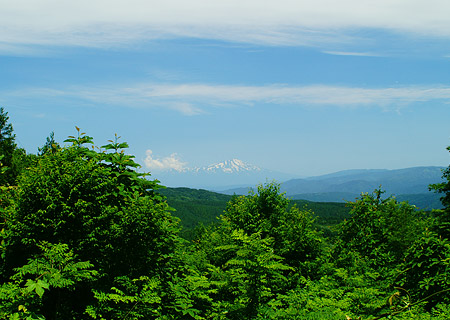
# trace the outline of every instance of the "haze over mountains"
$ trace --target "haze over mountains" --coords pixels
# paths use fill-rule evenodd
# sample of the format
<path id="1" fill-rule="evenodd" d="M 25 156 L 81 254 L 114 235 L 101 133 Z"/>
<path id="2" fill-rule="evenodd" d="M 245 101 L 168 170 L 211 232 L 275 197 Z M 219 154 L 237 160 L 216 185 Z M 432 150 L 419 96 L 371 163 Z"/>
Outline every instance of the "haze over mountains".
<path id="1" fill-rule="evenodd" d="M 394 195 L 399 201 L 407 201 L 423 209 L 441 208 L 440 195 L 430 191 L 428 185 L 442 181 L 442 171 L 443 167 L 417 167 L 393 170 L 382 169 L 362 170 L 347 170 L 325 175 L 300 179 L 293 179 L 286 181 L 281 184 L 281 190 L 293 199 L 300 199 L 321 202 L 339 202 L 352 201 L 356 198 L 363 192 L 371 192 L 380 187 L 385 191 L 385 196 Z M 240 188 L 222 191 L 227 194 L 246 194 L 249 188 Z"/>
<path id="2" fill-rule="evenodd" d="M 154 177 L 161 181 L 163 185 L 170 187 L 178 187 L 199 188 L 211 190 L 224 190 L 234 188 L 255 186 L 256 184 L 265 182 L 267 180 L 285 181 L 296 177 L 292 174 L 283 173 L 261 168 L 238 159 L 232 159 L 202 167 L 184 168 L 181 170 L 170 170 L 154 174 Z"/>
<path id="3" fill-rule="evenodd" d="M 264 169 L 254 165 L 246 163 L 238 159 L 233 159 L 202 167 L 185 169 L 181 171 L 167 171 L 153 175 L 165 185 L 171 187 L 177 187 L 200 188 L 228 194 L 247 194 L 250 188 L 254 188 L 257 184 L 275 180 L 281 183 L 281 190 L 293 199 L 301 199 L 320 202 L 337 202 L 352 201 L 363 192 L 371 192 L 380 187 L 386 191 L 386 196 L 393 195 L 401 201 L 406 200 L 424 209 L 441 208 L 440 195 L 429 191 L 428 186 L 441 181 L 443 167 L 429 166 L 390 170 L 384 169 L 346 170 L 314 177 L 300 178 L 293 175 Z"/>
<path id="4" fill-rule="evenodd" d="M 397 194 L 405 194 L 424 193 L 428 192 L 428 184 L 435 183 L 441 181 L 442 171 L 442 167 L 414 167 L 410 168 L 393 170 L 350 170 L 314 177 L 303 179 L 295 179 L 287 181 L 283 183 L 283 190 L 290 194 L 298 194 L 324 192 L 345 192 L 356 193 L 365 192 L 373 190 L 381 185 L 387 192 Z"/>

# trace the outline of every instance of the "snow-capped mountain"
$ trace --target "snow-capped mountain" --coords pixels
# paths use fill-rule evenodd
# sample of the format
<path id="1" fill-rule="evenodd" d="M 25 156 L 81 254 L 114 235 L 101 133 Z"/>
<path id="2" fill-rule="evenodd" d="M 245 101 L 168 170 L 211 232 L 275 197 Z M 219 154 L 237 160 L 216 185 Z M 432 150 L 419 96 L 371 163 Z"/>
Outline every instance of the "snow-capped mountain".
<path id="1" fill-rule="evenodd" d="M 161 181 L 161 184 L 170 187 L 181 187 L 201 188 L 213 190 L 222 190 L 230 187 L 249 186 L 253 186 L 259 183 L 263 183 L 269 180 L 285 181 L 294 177 L 293 175 L 276 172 L 258 167 L 258 166 L 250 164 L 238 159 L 233 159 L 201 167 L 189 168 L 185 168 L 181 171 L 177 171 L 173 170 L 151 174 L 153 177 Z"/>
<path id="2" fill-rule="evenodd" d="M 255 172 L 260 172 L 261 168 L 257 167 L 257 166 L 246 163 L 238 159 L 231 159 L 233 160 L 228 160 L 215 164 L 210 165 L 205 167 L 199 168 L 197 172 L 201 171 L 211 173 L 216 173 L 220 172 L 232 174 L 233 173 L 239 173 L 246 172 L 244 173 Z"/>

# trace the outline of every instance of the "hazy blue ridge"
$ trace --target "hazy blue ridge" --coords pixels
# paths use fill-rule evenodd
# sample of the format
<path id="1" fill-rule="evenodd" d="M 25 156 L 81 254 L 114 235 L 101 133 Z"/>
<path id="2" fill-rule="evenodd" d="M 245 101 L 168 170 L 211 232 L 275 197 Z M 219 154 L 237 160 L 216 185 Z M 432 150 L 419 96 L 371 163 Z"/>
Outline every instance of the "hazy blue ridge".
<path id="1" fill-rule="evenodd" d="M 255 190 L 255 187 L 246 186 L 244 187 L 240 187 L 223 190 L 217 190 L 217 192 L 228 195 L 244 195 L 248 194 L 249 191 L 254 190 Z"/>
<path id="2" fill-rule="evenodd" d="M 315 177 L 299 179 L 291 179 L 281 184 L 281 191 L 285 192 L 291 199 L 301 199 L 318 202 L 340 202 L 353 201 L 360 196 L 361 192 L 373 192 L 375 189 L 380 188 L 385 191 L 386 196 L 394 195 L 399 201 L 407 201 L 425 210 L 442 208 L 439 195 L 429 191 L 429 185 L 435 183 L 441 182 L 442 171 L 443 167 L 427 166 L 429 167 L 419 167 L 391 170 L 379 169 L 369 170 L 347 170 Z M 249 185 L 244 187 L 232 188 L 219 192 L 230 195 L 235 194 L 239 195 L 246 194 L 253 186 Z"/>
<path id="3" fill-rule="evenodd" d="M 406 201 L 416 206 L 420 209 L 425 210 L 438 209 L 442 209 L 443 207 L 442 203 L 441 203 L 440 199 L 442 195 L 435 193 L 430 192 L 425 194 L 405 194 L 396 196 L 397 201 Z"/>
<path id="4" fill-rule="evenodd" d="M 364 192 L 370 192 L 381 186 L 387 193 L 400 194 L 414 194 L 427 193 L 429 184 L 440 182 L 442 174 L 442 167 L 415 167 L 411 168 L 392 170 L 354 170 L 338 172 L 339 173 L 304 179 L 294 179 L 287 181 L 282 184 L 282 190 L 291 195 L 310 193 L 341 192 L 357 193 Z"/>

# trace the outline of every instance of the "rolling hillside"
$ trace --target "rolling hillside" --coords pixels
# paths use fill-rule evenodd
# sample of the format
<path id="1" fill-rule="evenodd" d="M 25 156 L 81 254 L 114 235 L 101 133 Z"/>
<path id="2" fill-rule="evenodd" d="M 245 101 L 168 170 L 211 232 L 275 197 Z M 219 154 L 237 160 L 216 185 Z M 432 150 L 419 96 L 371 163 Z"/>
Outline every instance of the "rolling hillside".
<path id="1" fill-rule="evenodd" d="M 187 229 L 193 229 L 200 223 L 207 225 L 217 221 L 217 217 L 221 215 L 226 208 L 227 202 L 231 200 L 232 196 L 222 194 L 200 189 L 180 188 L 166 188 L 158 191 L 167 197 L 168 204 L 176 210 L 172 214 L 180 219 L 182 226 Z M 292 204 L 302 209 L 311 210 L 315 214 L 317 223 L 325 225 L 338 223 L 348 216 L 349 208 L 344 203 L 322 202 L 313 202 L 305 200 L 292 200 Z"/>

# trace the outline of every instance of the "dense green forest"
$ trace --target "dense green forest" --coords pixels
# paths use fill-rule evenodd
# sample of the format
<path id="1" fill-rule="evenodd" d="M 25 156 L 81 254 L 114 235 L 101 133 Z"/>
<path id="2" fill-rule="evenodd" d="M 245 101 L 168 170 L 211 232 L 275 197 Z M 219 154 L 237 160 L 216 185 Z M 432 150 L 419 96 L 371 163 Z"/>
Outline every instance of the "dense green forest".
<path id="1" fill-rule="evenodd" d="M 0 319 L 299 319 L 450 319 L 450 165 L 443 173 L 443 182 L 429 187 L 442 194 L 443 209 L 426 213 L 407 203 L 385 196 L 380 188 L 344 205 L 322 204 L 289 201 L 275 182 L 262 185 L 245 196 L 226 196 L 202 191 L 165 189 L 148 174 L 141 173 L 134 157 L 125 153 L 128 145 L 117 136 L 99 148 L 95 146 L 92 138 L 76 127 L 76 134 L 59 143 L 50 135 L 37 154 L 28 154 L 16 145 L 14 132 L 6 111 L 0 107 Z M 196 229 L 187 237 L 182 237 L 184 229 Z"/>
<path id="2" fill-rule="evenodd" d="M 162 195 L 166 196 L 168 204 L 175 209 L 172 214 L 180 219 L 180 224 L 182 228 L 180 235 L 191 240 L 197 229 L 214 223 L 218 223 L 221 214 L 223 214 L 228 202 L 232 200 L 232 196 L 199 189 L 200 190 L 181 187 L 179 188 L 164 188 L 159 191 Z M 295 206 L 311 211 L 314 218 L 314 226 L 324 231 L 326 235 L 331 234 L 337 224 L 349 217 L 350 207 L 343 203 L 329 202 L 313 202 L 305 200 L 290 200 L 290 206 Z"/>

